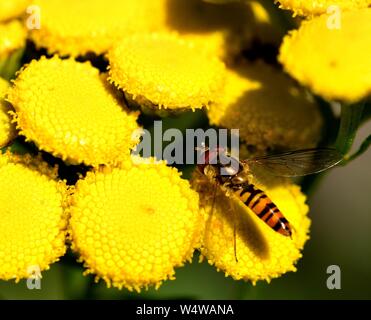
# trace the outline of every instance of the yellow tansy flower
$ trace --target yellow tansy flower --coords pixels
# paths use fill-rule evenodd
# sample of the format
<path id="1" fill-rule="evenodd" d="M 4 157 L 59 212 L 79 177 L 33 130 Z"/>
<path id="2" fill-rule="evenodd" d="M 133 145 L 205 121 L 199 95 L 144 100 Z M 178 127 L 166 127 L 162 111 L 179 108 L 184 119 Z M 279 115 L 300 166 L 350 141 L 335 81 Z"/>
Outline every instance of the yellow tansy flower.
<path id="1" fill-rule="evenodd" d="M 0 21 L 4 21 L 21 15 L 25 12 L 28 5 L 30 4 L 31 0 L 1 0 L 0 3 Z"/>
<path id="2" fill-rule="evenodd" d="M 108 286 L 123 287 L 138 291 L 142 288 L 151 285 L 159 286 L 163 280 L 174 278 L 174 268 L 183 265 L 185 261 L 191 259 L 194 249 L 198 245 L 202 228 L 201 217 L 198 212 L 198 196 L 196 192 L 190 189 L 189 183 L 181 178 L 176 169 L 168 167 L 163 163 L 152 164 L 124 165 L 118 168 L 106 168 L 88 173 L 86 178 L 78 182 L 72 200 L 70 229 L 71 227 L 72 248 L 79 253 L 88 273 L 96 274 L 96 281 L 100 278 L 105 280 Z"/>
<path id="3" fill-rule="evenodd" d="M 326 15 L 315 18 L 305 23 L 297 30 L 286 36 L 281 47 L 279 59 L 288 73 L 302 83 L 307 86 L 315 93 L 329 100 L 338 100 L 350 103 L 354 103 L 370 95 L 371 91 L 371 62 L 370 58 L 371 48 L 370 36 L 371 32 L 371 8 L 341 13 L 341 29 L 328 29 Z"/>
<path id="4" fill-rule="evenodd" d="M 45 270 L 49 269 L 49 265 L 59 259 L 65 252 L 65 240 L 67 220 L 66 208 L 67 190 L 65 183 L 55 180 L 56 170 L 51 169 L 39 159 L 33 159 L 27 156 L 22 158 L 3 153 L 0 157 L 0 228 L 1 232 L 0 243 L 0 279 L 5 280 L 15 279 L 16 281 L 31 276 L 32 272 Z"/>
<path id="5" fill-rule="evenodd" d="M 15 138 L 16 134 L 15 126 L 11 123 L 11 119 L 9 114 L 8 113 L 10 109 L 9 104 L 4 101 L 4 98 L 7 90 L 9 86 L 8 82 L 0 78 L 0 147 L 3 147 L 7 145 L 11 140 Z"/>
<path id="6" fill-rule="evenodd" d="M 110 64 L 110 77 L 113 82 L 131 96 L 138 104 L 153 107 L 174 109 L 199 108 L 207 106 L 218 98 L 223 85 L 224 71 L 224 65 L 215 57 L 206 55 L 193 42 L 171 33 L 161 33 L 159 34 L 146 34 L 132 36 L 124 39 L 109 52 L 108 56 Z"/>
<path id="7" fill-rule="evenodd" d="M 250 181 L 258 188 L 265 191 L 270 198 L 280 209 L 294 229 L 292 238 L 283 236 L 272 229 L 261 220 L 248 208 L 235 197 L 227 198 L 218 186 L 214 204 L 213 197 L 215 185 L 208 182 L 202 174 L 196 171 L 192 181 L 193 186 L 200 194 L 201 211 L 205 216 L 206 223 L 204 236 L 201 248 L 202 255 L 215 267 L 225 272 L 226 276 L 230 276 L 237 280 L 241 279 L 255 283 L 259 280 L 264 280 L 268 281 L 290 271 L 296 271 L 295 263 L 301 256 L 301 250 L 308 237 L 310 221 L 307 217 L 308 207 L 305 203 L 305 196 L 300 192 L 300 188 L 286 179 L 270 176 L 261 172 L 257 173 L 258 178 L 251 176 Z M 236 257 L 234 248 L 236 238 Z"/>
<path id="8" fill-rule="evenodd" d="M 257 149 L 264 150 L 270 147 L 293 149 L 315 146 L 320 136 L 322 120 L 318 107 L 310 100 L 302 89 L 296 86 L 294 82 L 281 72 L 263 63 L 241 65 L 235 70 L 227 70 L 226 84 L 221 102 L 215 104 L 210 107 L 208 114 L 211 124 L 226 128 L 235 129 L 240 129 L 240 138 L 250 145 L 254 145 Z"/>
<path id="9" fill-rule="evenodd" d="M 62 4 L 60 0 L 36 0 L 35 3 L 40 6 L 42 14 L 42 26 L 40 30 L 33 30 L 32 37 L 37 46 L 47 48 L 48 52 L 74 56 L 82 55 L 92 52 L 99 54 L 106 52 L 115 42 L 123 36 L 137 32 L 147 32 L 156 31 L 164 25 L 166 17 L 165 5 L 167 0 L 79 0 L 64 0 Z"/>
<path id="10" fill-rule="evenodd" d="M 115 163 L 129 156 L 130 150 L 135 145 L 137 141 L 132 140 L 132 134 L 138 127 L 136 120 L 137 114 L 128 114 L 119 103 L 108 84 L 94 67 L 87 63 L 79 63 L 71 59 L 63 60 L 57 57 L 48 60 L 44 57 L 37 61 L 33 61 L 21 71 L 14 83 L 14 87 L 9 92 L 8 99 L 13 105 L 16 112 L 14 116 L 21 135 L 35 142 L 39 148 L 73 163 L 82 163 L 95 166 L 101 164 Z"/>
<path id="11" fill-rule="evenodd" d="M 307 0 L 275 0 L 275 2 L 279 3 L 279 7 L 282 9 L 288 9 L 293 11 L 294 15 L 307 16 L 312 17 L 310 16 L 319 15 L 327 12 L 328 8 L 332 6 L 336 6 L 341 12 L 360 8 L 364 8 L 371 5 L 371 0 Z"/>
<path id="12" fill-rule="evenodd" d="M 22 23 L 17 20 L 8 23 L 4 23 L 0 24 L 0 61 L 8 57 L 12 53 L 17 50 L 24 47 L 25 45 L 27 33 Z"/>

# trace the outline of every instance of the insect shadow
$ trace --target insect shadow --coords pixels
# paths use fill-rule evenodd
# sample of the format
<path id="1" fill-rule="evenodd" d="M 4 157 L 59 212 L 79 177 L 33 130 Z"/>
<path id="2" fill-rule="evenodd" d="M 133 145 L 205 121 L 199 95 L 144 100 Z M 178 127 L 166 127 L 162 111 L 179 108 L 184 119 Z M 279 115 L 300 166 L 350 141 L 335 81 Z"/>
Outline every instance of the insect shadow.
<path id="1" fill-rule="evenodd" d="M 211 226 L 210 225 L 216 210 L 220 213 L 232 230 L 236 229 L 236 237 L 240 238 L 244 244 L 246 246 L 257 256 L 262 259 L 266 259 L 269 258 L 269 246 L 263 234 L 257 225 L 258 221 L 254 221 L 254 219 L 243 205 L 240 205 L 238 199 L 225 195 L 218 185 L 213 186 L 209 183 L 208 187 L 201 191 L 200 191 L 201 196 L 206 197 L 206 203 L 211 207 L 206 225 L 205 236 L 210 231 Z M 214 188 L 216 188 L 215 199 L 210 196 L 210 192 L 206 192 L 209 186 L 211 192 L 214 193 Z M 236 257 L 238 262 L 239 247 L 237 242 L 236 251 Z M 230 242 L 231 249 L 233 249 L 234 243 L 234 234 Z"/>

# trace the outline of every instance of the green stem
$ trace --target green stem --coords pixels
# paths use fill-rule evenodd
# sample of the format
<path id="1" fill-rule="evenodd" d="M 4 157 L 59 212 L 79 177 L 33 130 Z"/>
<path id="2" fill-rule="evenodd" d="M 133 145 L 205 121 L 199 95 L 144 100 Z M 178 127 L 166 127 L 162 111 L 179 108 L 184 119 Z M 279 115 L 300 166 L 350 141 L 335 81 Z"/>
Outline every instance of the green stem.
<path id="1" fill-rule="evenodd" d="M 5 79 L 8 80 L 15 78 L 15 73 L 20 69 L 21 65 L 21 60 L 24 52 L 24 48 L 20 49 L 19 49 L 11 54 L 7 59 L 4 59 L 0 60 L 0 76 Z"/>
<path id="2" fill-rule="evenodd" d="M 342 154 L 347 155 L 351 148 L 354 141 L 355 136 L 361 120 L 362 114 L 364 107 L 364 103 L 358 103 L 360 104 L 346 105 L 341 105 L 341 113 L 340 126 L 337 137 L 336 141 L 335 146 Z"/>
<path id="3" fill-rule="evenodd" d="M 363 142 L 359 148 L 354 154 L 345 156 L 343 163 L 344 164 L 345 164 L 352 161 L 357 158 L 365 152 L 366 152 L 371 144 L 371 135 L 369 135 Z"/>
<path id="4" fill-rule="evenodd" d="M 251 283 L 247 283 L 243 281 L 237 281 L 235 285 L 236 289 L 236 290 L 232 298 L 232 299 L 243 300 L 252 300 L 257 299 L 257 287 L 252 285 Z"/>

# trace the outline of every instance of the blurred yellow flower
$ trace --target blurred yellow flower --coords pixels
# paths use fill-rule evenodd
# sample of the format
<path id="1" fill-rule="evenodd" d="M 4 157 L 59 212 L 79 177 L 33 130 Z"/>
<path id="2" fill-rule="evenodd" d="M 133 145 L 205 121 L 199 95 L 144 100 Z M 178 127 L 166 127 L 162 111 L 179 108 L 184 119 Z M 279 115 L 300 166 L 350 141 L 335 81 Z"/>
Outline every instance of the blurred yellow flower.
<path id="1" fill-rule="evenodd" d="M 256 41 L 260 43 L 269 43 L 278 44 L 283 36 L 285 31 L 280 22 L 280 18 L 273 5 L 270 1 L 235 1 L 225 2 L 218 4 L 196 0 L 168 0 L 166 26 L 169 30 L 178 32 L 183 36 L 189 36 L 196 35 L 200 38 L 205 37 L 204 44 L 208 44 L 208 37 L 218 32 L 220 37 L 225 37 L 218 50 L 219 56 L 224 58 L 227 61 L 231 60 L 243 50 L 250 47 Z"/>
<path id="2" fill-rule="evenodd" d="M 208 105 L 219 97 L 219 92 L 222 87 L 225 69 L 223 64 L 216 57 L 205 55 L 199 47 L 175 34 L 162 33 L 156 34 L 135 35 L 124 39 L 111 50 L 108 55 L 110 66 L 110 80 L 127 93 L 139 104 L 154 108 L 185 109 L 192 109 L 201 108 Z"/>
<path id="3" fill-rule="evenodd" d="M 40 30 L 33 30 L 31 36 L 38 47 L 43 47 L 47 49 L 49 53 L 58 53 L 61 55 L 80 56 L 92 52 L 98 54 L 104 53 L 119 39 L 123 36 L 138 32 L 147 32 L 156 31 L 164 26 L 166 15 L 165 6 L 166 0 L 78 0 L 64 0 L 62 4 L 60 0 L 36 0 L 35 3 L 40 6 L 42 14 L 42 26 Z"/>
<path id="4" fill-rule="evenodd" d="M 0 80 L 0 147 L 3 147 L 7 145 L 11 140 L 15 138 L 16 134 L 15 126 L 11 122 L 11 118 L 9 114 L 8 113 L 10 109 L 9 105 L 4 99 L 6 92 L 7 91 L 9 87 L 9 83 L 3 79 L 1 77 Z"/>
<path id="5" fill-rule="evenodd" d="M 201 248 L 201 252 L 208 262 L 235 280 L 251 281 L 255 284 L 259 279 L 268 281 L 290 271 L 296 271 L 295 263 L 301 256 L 301 251 L 308 237 L 310 221 L 307 217 L 308 207 L 305 203 L 305 196 L 300 192 L 300 188 L 287 179 L 270 176 L 262 172 L 255 172 L 256 176 L 251 176 L 250 181 L 260 189 L 265 191 L 272 201 L 277 205 L 288 220 L 294 231 L 292 238 L 283 236 L 272 229 L 261 220 L 248 208 L 236 198 L 232 197 L 228 198 L 218 187 L 214 204 L 213 199 L 215 184 L 211 184 L 199 171 L 195 171 L 192 181 L 193 188 L 200 193 L 200 208 L 205 217 L 206 225 Z M 236 238 L 236 248 L 237 262 L 235 255 L 234 246 Z M 237 229 L 234 234 L 234 225 Z"/>
<path id="6" fill-rule="evenodd" d="M 339 100 L 348 103 L 354 103 L 370 95 L 371 91 L 371 61 L 370 57 L 371 47 L 370 35 L 371 31 L 371 8 L 341 13 L 341 29 L 332 29 L 328 27 L 327 22 L 328 17 L 324 15 L 303 23 L 301 27 L 286 36 L 280 50 L 279 59 L 287 72 L 301 83 L 307 86 L 316 94 L 330 100 Z"/>
<path id="7" fill-rule="evenodd" d="M 125 287 L 130 290 L 138 291 L 151 285 L 160 286 L 162 281 L 168 279 L 174 279 L 174 268 L 180 266 L 192 258 L 193 252 L 199 241 L 203 225 L 198 210 L 198 196 L 196 192 L 190 189 L 189 183 L 181 178 L 176 169 L 168 167 L 163 163 L 141 164 L 135 165 L 128 163 L 116 168 L 104 168 L 88 173 L 85 179 L 79 181 L 72 199 L 70 229 L 73 250 L 77 252 L 87 269 L 86 273 L 96 274 L 96 280 L 101 279 L 105 280 L 109 288 L 112 285 L 119 288 Z"/>
<path id="8" fill-rule="evenodd" d="M 8 58 L 9 55 L 15 51 L 24 47 L 25 46 L 27 33 L 24 26 L 17 19 L 8 23 L 0 23 L 0 64 L 2 60 Z"/>
<path id="9" fill-rule="evenodd" d="M 245 27 L 251 20 L 251 11 L 249 11 L 247 6 L 242 2 L 227 3 L 219 5 L 208 3 L 198 0 L 167 0 L 167 25 L 172 29 L 182 33 L 203 33 L 215 31 L 228 31 L 232 33 L 241 32 L 246 30 Z M 240 33 L 240 37 L 245 34 Z"/>
<path id="10" fill-rule="evenodd" d="M 138 127 L 136 120 L 137 114 L 130 114 L 119 104 L 108 83 L 90 63 L 80 63 L 71 59 L 63 60 L 55 56 L 51 59 L 42 58 L 38 61 L 34 60 L 20 72 L 14 83 L 14 87 L 9 91 L 8 99 L 15 108 L 14 120 L 20 130 L 20 134 L 37 144 L 39 148 L 72 163 L 82 163 L 95 166 L 102 164 L 115 163 L 130 155 L 130 151 L 138 141 L 132 140 L 132 134 Z"/>
<path id="11" fill-rule="evenodd" d="M 281 9 L 288 9 L 293 11 L 294 15 L 306 16 L 311 17 L 315 15 L 320 15 L 326 13 L 331 6 L 335 6 L 342 12 L 348 10 L 352 10 L 360 8 L 365 8 L 371 5 L 371 0 L 307 0 L 275 0 L 276 3 L 278 3 Z"/>
<path id="12" fill-rule="evenodd" d="M 234 70 L 227 70 L 226 83 L 221 101 L 212 105 L 208 111 L 208 116 L 212 125 L 233 129 L 240 129 L 240 138 L 245 141 L 248 145 L 252 145 L 261 151 L 270 148 L 276 148 L 295 149 L 309 147 L 314 147 L 320 138 L 322 119 L 317 105 L 309 99 L 304 90 L 296 86 L 294 82 L 283 73 L 263 63 L 243 64 Z"/>
<path id="13" fill-rule="evenodd" d="M 25 13 L 27 6 L 30 4 L 31 0 L 1 0 L 0 3 L 0 21 L 4 21 L 13 18 L 17 17 Z"/>
<path id="14" fill-rule="evenodd" d="M 67 204 L 67 188 L 64 182 L 56 181 L 56 168 L 52 169 L 39 159 L 33 159 L 28 156 L 20 157 L 4 153 L 0 158 L 0 229 L 1 233 L 0 242 L 0 279 L 5 280 L 15 279 L 16 281 L 31 276 L 30 271 L 35 267 L 41 271 L 49 269 L 49 265 L 58 260 L 65 252 L 65 240 L 67 220 L 66 208 Z"/>

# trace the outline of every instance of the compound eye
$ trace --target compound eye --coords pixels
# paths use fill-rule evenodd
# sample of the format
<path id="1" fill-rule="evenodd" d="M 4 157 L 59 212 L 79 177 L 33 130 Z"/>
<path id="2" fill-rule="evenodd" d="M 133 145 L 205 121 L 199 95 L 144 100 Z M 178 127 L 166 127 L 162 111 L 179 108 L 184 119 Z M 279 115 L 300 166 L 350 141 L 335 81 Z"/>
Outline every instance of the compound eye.
<path id="1" fill-rule="evenodd" d="M 245 179 L 244 178 L 240 176 L 237 176 L 233 178 L 232 181 L 234 184 L 241 184 L 245 182 Z"/>

